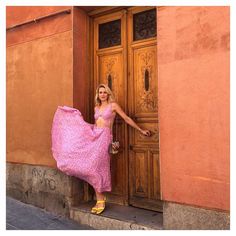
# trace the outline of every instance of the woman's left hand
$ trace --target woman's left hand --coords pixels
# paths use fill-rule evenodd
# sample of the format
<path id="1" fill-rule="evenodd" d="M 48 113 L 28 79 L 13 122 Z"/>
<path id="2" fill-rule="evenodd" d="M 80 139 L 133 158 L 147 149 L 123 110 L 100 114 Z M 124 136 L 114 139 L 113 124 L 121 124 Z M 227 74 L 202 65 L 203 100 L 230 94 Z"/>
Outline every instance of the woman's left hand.
<path id="1" fill-rule="evenodd" d="M 119 143 L 118 142 L 114 142 L 113 144 L 112 142 L 112 146 L 115 150 L 119 149 Z"/>
<path id="2" fill-rule="evenodd" d="M 150 135 L 151 137 L 151 131 L 147 130 L 141 130 L 140 132 L 144 135 L 149 137 Z"/>

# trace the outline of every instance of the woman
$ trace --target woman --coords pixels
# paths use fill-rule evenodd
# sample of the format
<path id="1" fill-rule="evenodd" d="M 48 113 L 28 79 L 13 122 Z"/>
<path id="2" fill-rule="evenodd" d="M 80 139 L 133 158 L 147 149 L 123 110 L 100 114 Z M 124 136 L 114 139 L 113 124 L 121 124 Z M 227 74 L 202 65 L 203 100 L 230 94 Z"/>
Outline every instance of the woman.
<path id="1" fill-rule="evenodd" d="M 150 131 L 141 129 L 131 118 L 127 116 L 118 104 L 114 101 L 114 97 L 112 92 L 106 84 L 100 84 L 96 89 L 94 114 L 95 121 L 95 125 L 85 122 L 79 110 L 77 109 L 65 106 L 63 107 L 58 107 L 54 117 L 52 129 L 52 149 L 53 155 L 57 163 L 57 167 L 63 172 L 67 174 L 84 180 L 94 187 L 96 195 L 97 202 L 90 212 L 99 214 L 105 210 L 105 197 L 103 193 L 111 191 L 110 158 L 108 151 L 109 144 L 112 142 L 112 128 L 115 117 L 117 113 L 125 120 L 125 122 L 146 136 L 150 136 Z M 118 148 L 115 145 L 114 148 Z"/>

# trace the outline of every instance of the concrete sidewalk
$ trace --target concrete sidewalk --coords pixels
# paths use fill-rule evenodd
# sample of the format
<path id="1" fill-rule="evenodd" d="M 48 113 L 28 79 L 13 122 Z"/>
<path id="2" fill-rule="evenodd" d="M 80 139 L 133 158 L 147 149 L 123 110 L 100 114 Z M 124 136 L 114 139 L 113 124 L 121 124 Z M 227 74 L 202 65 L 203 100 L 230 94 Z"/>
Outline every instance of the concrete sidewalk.
<path id="1" fill-rule="evenodd" d="M 40 208 L 27 204 L 21 202 L 7 196 L 6 201 L 6 229 L 9 230 L 94 230 L 93 228 L 85 225 L 79 224 L 79 223 L 64 217 L 58 216 L 50 213 Z"/>

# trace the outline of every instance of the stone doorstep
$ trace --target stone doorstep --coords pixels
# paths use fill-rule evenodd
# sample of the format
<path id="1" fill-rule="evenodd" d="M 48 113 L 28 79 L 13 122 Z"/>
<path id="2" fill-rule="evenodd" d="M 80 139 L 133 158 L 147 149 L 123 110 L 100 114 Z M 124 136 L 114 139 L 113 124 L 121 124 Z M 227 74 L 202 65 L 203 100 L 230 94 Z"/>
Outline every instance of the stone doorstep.
<path id="1" fill-rule="evenodd" d="M 106 203 L 106 208 L 104 212 L 99 215 L 94 214 L 90 213 L 91 208 L 95 205 L 95 202 L 88 202 L 90 203 L 85 203 L 78 205 L 80 206 L 70 208 L 70 218 L 80 223 L 80 224 L 87 225 L 96 229 L 101 230 L 163 230 L 163 214 L 158 212 L 137 208 L 129 206 L 124 206 L 111 203 Z"/>

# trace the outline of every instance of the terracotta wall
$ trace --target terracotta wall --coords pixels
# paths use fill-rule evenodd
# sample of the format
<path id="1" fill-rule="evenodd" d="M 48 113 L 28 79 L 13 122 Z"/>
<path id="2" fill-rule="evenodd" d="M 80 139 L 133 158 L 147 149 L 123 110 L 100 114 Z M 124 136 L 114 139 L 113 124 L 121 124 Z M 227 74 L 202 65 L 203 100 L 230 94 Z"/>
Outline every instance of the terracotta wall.
<path id="1" fill-rule="evenodd" d="M 230 133 L 229 100 L 230 90 L 229 83 L 230 70 L 229 66 L 230 54 L 230 42 L 229 7 L 163 7 L 158 10 L 158 68 L 160 140 L 161 181 L 163 200 L 217 209 L 230 210 L 229 195 L 230 145 Z"/>
<path id="2" fill-rule="evenodd" d="M 51 126 L 54 113 L 58 105 L 66 105 L 73 106 L 73 73 L 72 14 L 64 14 L 11 30 L 7 31 L 7 121 L 7 161 L 12 162 L 34 164 L 51 166 L 55 166 L 55 162 L 51 154 Z M 32 19 L 65 9 L 71 9 L 71 7 L 7 7 L 7 27 Z"/>
<path id="3" fill-rule="evenodd" d="M 32 23 L 7 31 L 7 46 L 12 46 L 12 45 L 30 41 L 52 35 L 64 32 L 72 29 L 72 19 L 71 14 L 60 14 L 62 15 L 53 16 L 49 18 L 39 21 L 36 23 Z M 18 6 L 8 6 L 6 9 L 6 22 L 7 28 L 28 21 L 35 19 L 61 11 L 73 8 L 65 6 L 52 7 Z"/>
<path id="4" fill-rule="evenodd" d="M 229 7 L 163 7 L 158 10 L 158 86 L 160 137 L 161 180 L 162 194 L 163 200 L 205 207 L 225 210 L 229 210 L 229 31 Z M 87 28 L 87 20 L 85 14 L 77 9 L 74 14 L 82 18 L 80 22 L 70 14 L 66 14 L 44 20 L 38 23 L 24 26 L 7 32 L 7 161 L 21 163 L 56 166 L 50 152 L 51 143 L 50 134 L 53 115 L 58 105 L 74 105 L 86 113 L 86 90 L 89 86 L 86 76 L 88 74 L 86 70 L 88 64 L 86 60 L 80 61 L 79 57 L 86 57 L 85 52 L 81 48 L 88 48 L 87 33 L 81 35 Z M 7 7 L 7 27 L 31 19 L 72 7 Z M 75 28 L 71 27 L 73 19 Z M 72 53 L 78 52 L 80 56 Z"/>

